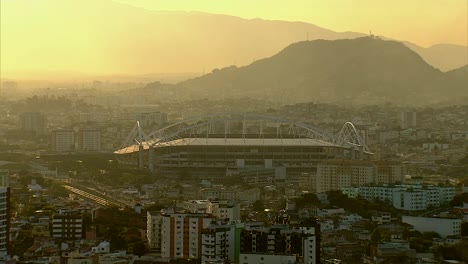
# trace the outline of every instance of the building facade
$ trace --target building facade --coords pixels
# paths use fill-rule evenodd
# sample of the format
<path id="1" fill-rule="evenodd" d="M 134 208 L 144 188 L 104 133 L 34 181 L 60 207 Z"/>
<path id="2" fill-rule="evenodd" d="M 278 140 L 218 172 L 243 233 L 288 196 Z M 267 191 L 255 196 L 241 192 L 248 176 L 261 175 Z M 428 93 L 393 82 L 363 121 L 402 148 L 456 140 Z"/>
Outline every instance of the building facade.
<path id="1" fill-rule="evenodd" d="M 6 261 L 8 254 L 8 249 L 10 234 L 10 189 L 8 185 L 8 171 L 0 171 L 0 177 L 2 185 L 0 185 L 0 261 Z"/>
<path id="2" fill-rule="evenodd" d="M 147 238 L 149 247 L 151 251 L 160 252 L 161 252 L 161 234 L 162 216 L 160 212 L 148 211 L 147 214 Z"/>
<path id="3" fill-rule="evenodd" d="M 462 219 L 456 218 L 444 218 L 428 217 L 406 216 L 402 216 L 402 222 L 412 225 L 414 229 L 420 232 L 435 232 L 444 238 L 450 236 L 461 236 L 461 229 Z"/>
<path id="4" fill-rule="evenodd" d="M 21 113 L 19 116 L 20 126 L 21 130 L 31 132 L 33 132 L 37 134 L 46 134 L 47 130 L 47 118 L 42 113 L 36 112 L 24 112 L 26 113 Z"/>
<path id="5" fill-rule="evenodd" d="M 87 152 L 91 152 L 100 151 L 101 149 L 101 133 L 99 130 L 95 129 L 81 129 L 78 131 L 77 142 L 77 149 L 78 151 Z"/>
<path id="6" fill-rule="evenodd" d="M 387 202 L 395 207 L 395 208 L 403 210 L 412 211 L 424 210 L 431 206 L 437 207 L 449 203 L 455 195 L 455 187 L 451 186 L 437 186 L 413 184 L 398 184 L 400 185 L 383 184 L 383 185 L 348 187 L 341 190 L 350 197 L 355 198 L 359 196 L 369 200 L 378 200 Z"/>
<path id="7" fill-rule="evenodd" d="M 235 238 L 234 234 L 235 230 L 234 226 L 211 226 L 202 230 L 201 251 L 201 263 L 222 264 L 228 261 L 233 262 L 235 258 L 235 251 L 236 245 Z"/>
<path id="8" fill-rule="evenodd" d="M 64 213 L 62 214 L 56 214 L 53 216 L 52 223 L 51 237 L 55 238 L 70 239 L 79 239 L 83 238 L 83 225 L 82 218 L 81 214 L 75 213 Z"/>
<path id="9" fill-rule="evenodd" d="M 306 263 L 311 264 L 320 263 L 320 226 L 316 221 L 310 220 L 303 223 L 292 225 L 276 226 L 267 228 L 262 227 L 247 228 L 241 231 L 240 254 L 240 262 L 243 263 L 246 254 L 251 254 L 253 260 L 255 255 L 269 255 L 294 256 L 296 263 Z M 255 263 L 249 261 L 246 263 Z"/>
<path id="10" fill-rule="evenodd" d="M 58 152 L 66 152 L 75 151 L 75 134 L 74 130 L 68 129 L 62 129 L 60 130 L 56 130 L 52 131 L 51 138 L 51 151 Z"/>
<path id="11" fill-rule="evenodd" d="M 175 213 L 171 214 L 162 214 L 161 231 L 161 257 L 167 258 L 197 259 L 201 257 L 202 230 L 210 226 L 214 218 L 206 214 L 188 214 Z"/>
<path id="12" fill-rule="evenodd" d="M 355 186 L 361 186 L 373 183 L 392 183 L 404 180 L 403 179 L 403 169 L 401 163 L 390 161 L 379 161 L 357 160 L 326 160 L 317 165 L 317 175 L 315 178 L 315 188 L 317 193 L 326 192 L 332 190 L 339 190 L 346 187 Z"/>

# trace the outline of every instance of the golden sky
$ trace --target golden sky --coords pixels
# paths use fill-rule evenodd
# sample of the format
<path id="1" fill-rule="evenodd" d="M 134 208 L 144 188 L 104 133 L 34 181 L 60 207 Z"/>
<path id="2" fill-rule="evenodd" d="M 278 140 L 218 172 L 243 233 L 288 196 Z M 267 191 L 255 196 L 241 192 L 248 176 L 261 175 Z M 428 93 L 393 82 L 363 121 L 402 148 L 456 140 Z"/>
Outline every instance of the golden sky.
<path id="1" fill-rule="evenodd" d="M 366 33 L 371 30 L 377 34 L 392 38 L 406 40 L 422 46 L 428 46 L 440 43 L 451 43 L 465 46 L 467 42 L 467 0 L 287 0 L 175 0 L 166 1 L 160 0 L 115 0 L 120 2 L 153 10 L 172 10 L 199 11 L 211 13 L 226 14 L 247 18 L 259 18 L 275 20 L 300 21 L 307 22 L 336 31 L 352 31 Z"/>
<path id="2" fill-rule="evenodd" d="M 235 44 L 237 35 L 222 30 L 209 35 L 217 23 L 212 21 L 202 25 L 191 25 L 187 17 L 176 17 L 186 31 L 182 34 L 178 25 L 165 23 L 164 15 L 155 18 L 149 10 L 192 11 L 231 15 L 249 19 L 256 17 L 271 20 L 302 21 L 335 31 L 350 31 L 374 34 L 400 40 L 406 40 L 425 47 L 440 43 L 467 45 L 467 0 L 260 0 L 0 0 L 1 16 L 1 77 L 16 72 L 58 72 L 97 74 L 113 74 L 118 73 L 139 74 L 159 72 L 198 72 L 237 63 L 241 65 L 262 57 L 271 56 L 292 42 L 276 43 L 275 47 L 252 47 L 248 38 L 242 47 L 227 47 L 230 43 Z M 226 52 L 208 61 L 213 52 L 207 44 L 200 41 L 194 44 L 199 54 L 190 54 L 175 47 L 189 38 L 195 39 L 199 34 L 208 42 L 220 41 L 218 47 L 226 47 Z M 305 30 L 293 36 L 284 39 L 299 41 L 305 39 Z M 168 34 L 170 41 L 162 42 L 156 39 L 160 33 Z M 147 31 L 153 29 L 153 37 Z M 185 36 L 188 31 L 194 36 Z M 274 25 L 267 30 L 275 30 Z M 272 39 L 266 43 L 277 41 Z M 143 13 L 138 7 L 144 8 Z"/>

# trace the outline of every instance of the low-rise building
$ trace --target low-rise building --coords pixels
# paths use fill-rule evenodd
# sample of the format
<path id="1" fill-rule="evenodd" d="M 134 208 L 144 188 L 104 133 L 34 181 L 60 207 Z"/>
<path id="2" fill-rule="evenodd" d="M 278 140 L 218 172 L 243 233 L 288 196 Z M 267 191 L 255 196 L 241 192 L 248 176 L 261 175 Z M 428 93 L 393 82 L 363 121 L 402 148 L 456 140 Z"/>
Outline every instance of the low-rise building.
<path id="1" fill-rule="evenodd" d="M 431 206 L 440 206 L 446 204 L 452 200 L 455 195 L 455 187 L 451 186 L 437 186 L 429 185 L 411 184 L 389 185 L 385 184 L 383 185 L 348 187 L 342 189 L 343 193 L 353 198 L 360 196 L 369 200 L 378 200 L 387 202 L 393 205 L 395 208 L 410 211 L 424 210 Z"/>
<path id="2" fill-rule="evenodd" d="M 450 218 L 428 217 L 406 216 L 402 216 L 402 222 L 409 224 L 413 226 L 415 230 L 422 232 L 435 232 L 444 238 L 450 236 L 461 236 L 461 226 L 462 220 L 458 218 Z"/>

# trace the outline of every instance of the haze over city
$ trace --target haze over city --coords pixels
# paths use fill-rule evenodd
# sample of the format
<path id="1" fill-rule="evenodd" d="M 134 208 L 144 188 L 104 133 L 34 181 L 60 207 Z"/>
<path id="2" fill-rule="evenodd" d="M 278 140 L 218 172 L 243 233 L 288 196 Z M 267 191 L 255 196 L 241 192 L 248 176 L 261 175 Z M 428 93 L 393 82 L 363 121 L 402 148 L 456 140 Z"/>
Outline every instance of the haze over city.
<path id="1" fill-rule="evenodd" d="M 395 40 L 407 41 L 419 46 L 416 50 L 432 65 L 445 71 L 460 67 L 466 62 L 466 4 L 464 0 L 437 1 L 414 0 L 380 1 L 293 1 L 289 2 L 267 1 L 235 1 L 231 2 L 203 1 L 87 0 L 75 1 L 41 0 L 2 0 L 1 16 L 2 78 L 43 79 L 65 77 L 73 78 L 115 74 L 136 75 L 163 73 L 193 73 L 200 74 L 231 65 L 243 66 L 256 60 L 271 56 L 292 43 L 305 40 L 351 38 L 372 34 Z M 285 21 L 298 21 L 302 23 L 291 23 Z M 431 46 L 432 50 L 420 50 Z M 443 55 L 443 59 L 434 57 Z"/>

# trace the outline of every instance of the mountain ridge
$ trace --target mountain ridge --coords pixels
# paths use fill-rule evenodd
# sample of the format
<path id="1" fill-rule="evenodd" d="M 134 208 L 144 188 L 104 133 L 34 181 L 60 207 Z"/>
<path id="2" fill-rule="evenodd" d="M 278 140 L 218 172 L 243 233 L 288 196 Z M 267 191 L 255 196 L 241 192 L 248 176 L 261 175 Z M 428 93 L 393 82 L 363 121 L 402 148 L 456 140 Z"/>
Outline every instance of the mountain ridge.
<path id="1" fill-rule="evenodd" d="M 272 56 L 289 44 L 305 40 L 326 39 L 331 40 L 366 36 L 366 34 L 354 32 L 338 32 L 305 22 L 299 21 L 268 20 L 259 18 L 247 19 L 234 16 L 197 12 L 150 10 L 108 0 L 59 1 L 43 0 L 34 3 L 35 9 L 25 9 L 20 6 L 17 9 L 32 19 L 26 21 L 19 16 L 4 17 L 13 27 L 2 26 L 2 44 L 9 48 L 9 52 L 1 55 L 3 76 L 8 77 L 4 72 L 15 72 L 15 65 L 28 64 L 28 71 L 39 70 L 55 72 L 66 69 L 72 72 L 83 72 L 89 75 L 117 75 L 122 74 L 137 75 L 151 73 L 178 72 L 202 72 L 232 64 L 240 66 L 247 65 L 256 60 Z M 438 46 L 430 48 L 423 48 L 413 44 L 408 44 L 428 62 L 444 71 L 459 67 L 464 58 L 464 49 L 459 46 Z M 42 34 L 36 37 L 14 33 L 36 28 Z M 66 28 L 60 27 L 64 22 L 77 32 L 71 37 Z M 26 48 L 15 48 L 14 43 L 37 43 Z M 5 8 L 14 9 L 15 1 L 6 1 Z M 54 2 L 54 10 L 48 10 L 43 2 Z M 43 61 L 48 61 L 48 68 L 44 68 Z M 94 8 L 86 8 L 92 3 Z M 44 22 L 46 16 L 50 21 Z"/>
<path id="2" fill-rule="evenodd" d="M 455 96 L 467 96 L 468 91 L 464 87 L 464 71 L 458 75 L 456 70 L 446 74 L 429 64 L 415 52 L 399 41 L 390 41 L 369 37 L 363 37 L 354 39 L 338 40 L 319 40 L 298 42 L 290 45 L 271 57 L 256 61 L 249 65 L 241 67 L 230 66 L 220 69 L 216 69 L 211 73 L 184 81 L 176 84 L 178 91 L 194 98 L 205 98 L 218 99 L 228 97 L 261 97 L 274 101 L 281 99 L 292 102 L 297 102 L 318 100 L 329 101 L 341 101 L 348 100 L 363 103 L 373 103 L 389 101 L 398 101 L 406 103 L 415 103 L 422 100 L 430 100 L 434 96 L 439 100 L 449 100 Z M 447 84 L 451 87 L 442 87 Z"/>

